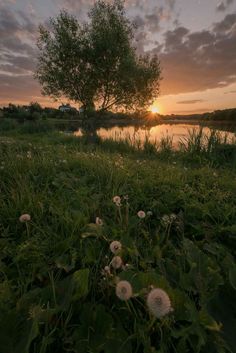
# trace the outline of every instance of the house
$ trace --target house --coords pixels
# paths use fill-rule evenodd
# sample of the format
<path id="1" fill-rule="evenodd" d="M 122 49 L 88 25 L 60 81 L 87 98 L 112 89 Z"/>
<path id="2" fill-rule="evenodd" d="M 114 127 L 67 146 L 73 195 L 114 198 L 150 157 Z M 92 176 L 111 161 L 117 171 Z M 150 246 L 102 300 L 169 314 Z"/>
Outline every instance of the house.
<path id="1" fill-rule="evenodd" d="M 59 106 L 59 110 L 62 112 L 69 112 L 76 111 L 76 108 L 71 107 L 70 104 L 64 104 L 66 105 L 62 104 L 63 105 Z"/>

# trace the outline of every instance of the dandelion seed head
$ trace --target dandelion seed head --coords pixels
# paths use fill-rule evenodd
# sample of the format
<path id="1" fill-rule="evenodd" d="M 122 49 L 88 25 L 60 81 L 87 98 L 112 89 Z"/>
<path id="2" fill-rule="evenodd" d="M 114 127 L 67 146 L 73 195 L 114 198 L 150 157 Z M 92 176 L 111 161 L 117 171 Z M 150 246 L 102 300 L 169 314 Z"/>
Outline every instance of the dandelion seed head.
<path id="1" fill-rule="evenodd" d="M 163 290 L 159 288 L 154 288 L 156 289 L 152 289 L 147 298 L 147 305 L 149 309 L 149 310 L 155 317 L 160 318 L 166 315 L 172 311 L 171 302 L 169 297 L 167 293 Z"/>
<path id="2" fill-rule="evenodd" d="M 173 213 L 169 216 L 170 221 L 172 221 L 176 220 L 177 216 Z"/>
<path id="3" fill-rule="evenodd" d="M 113 197 L 113 201 L 118 207 L 121 203 L 121 199 L 120 196 L 115 196 Z"/>
<path id="4" fill-rule="evenodd" d="M 170 217 L 168 215 L 164 215 L 162 218 L 162 223 L 167 226 L 170 222 Z"/>
<path id="5" fill-rule="evenodd" d="M 28 214 L 23 214 L 19 217 L 19 221 L 23 223 L 27 222 L 31 220 L 31 216 Z"/>
<path id="6" fill-rule="evenodd" d="M 146 213 L 144 211 L 140 210 L 137 214 L 140 219 L 144 219 L 146 215 Z"/>
<path id="7" fill-rule="evenodd" d="M 118 269 L 122 267 L 123 262 L 120 256 L 117 256 L 113 257 L 113 258 L 111 262 L 111 264 L 114 269 Z"/>
<path id="8" fill-rule="evenodd" d="M 127 281 L 121 281 L 117 283 L 116 288 L 116 294 L 119 299 L 125 301 L 129 300 L 132 297 L 133 293 L 133 292 L 131 284 Z"/>
<path id="9" fill-rule="evenodd" d="M 119 252 L 122 248 L 122 244 L 118 241 L 113 241 L 110 245 L 110 249 L 113 254 L 115 254 Z"/>
<path id="10" fill-rule="evenodd" d="M 98 225 L 102 226 L 103 224 L 103 222 L 101 218 L 97 217 L 96 218 L 95 223 Z"/>

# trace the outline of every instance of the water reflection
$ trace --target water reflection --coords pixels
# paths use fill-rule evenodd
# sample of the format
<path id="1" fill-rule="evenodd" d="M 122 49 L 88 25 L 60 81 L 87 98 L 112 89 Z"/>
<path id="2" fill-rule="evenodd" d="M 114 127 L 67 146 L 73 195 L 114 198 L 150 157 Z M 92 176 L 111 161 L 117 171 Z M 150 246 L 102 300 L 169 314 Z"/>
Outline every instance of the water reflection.
<path id="1" fill-rule="evenodd" d="M 177 147 L 180 141 L 189 136 L 189 132 L 195 130 L 197 133 L 202 128 L 204 136 L 205 135 L 209 136 L 213 126 L 203 126 L 203 127 L 198 124 L 160 124 L 155 126 L 150 127 L 142 126 L 135 126 L 119 127 L 117 126 L 109 128 L 99 128 L 97 131 L 98 136 L 104 139 L 110 138 L 116 140 L 131 139 L 131 140 L 135 139 L 144 142 L 147 137 L 151 142 L 159 142 L 164 138 L 169 137 L 172 139 L 174 147 Z M 214 129 L 220 133 L 222 137 L 227 133 L 229 141 L 235 138 L 236 134 L 236 127 L 233 133 L 232 128 L 228 128 L 224 127 L 223 129 L 218 126 L 215 126 Z M 83 135 L 80 129 L 73 133 L 77 136 Z"/>

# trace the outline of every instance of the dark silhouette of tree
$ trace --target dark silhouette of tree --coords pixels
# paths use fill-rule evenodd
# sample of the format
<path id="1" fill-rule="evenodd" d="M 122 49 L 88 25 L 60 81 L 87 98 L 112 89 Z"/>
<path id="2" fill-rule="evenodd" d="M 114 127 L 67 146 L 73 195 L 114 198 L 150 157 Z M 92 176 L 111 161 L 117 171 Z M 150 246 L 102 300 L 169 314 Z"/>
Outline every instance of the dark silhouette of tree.
<path id="1" fill-rule="evenodd" d="M 73 16 L 62 10 L 58 17 L 50 19 L 50 29 L 41 26 L 38 41 L 39 55 L 36 76 L 42 86 L 42 93 L 56 99 L 63 97 L 76 102 L 83 106 L 85 113 L 96 110 L 103 111 L 111 109 L 115 110 L 122 109 L 128 111 L 144 109 L 152 103 L 159 93 L 160 71 L 160 65 L 157 57 L 148 55 L 139 56 L 133 43 L 134 35 L 134 26 L 126 16 L 123 1 L 115 0 L 112 4 L 105 1 L 97 1 L 89 13 L 89 22 L 83 25 Z"/>

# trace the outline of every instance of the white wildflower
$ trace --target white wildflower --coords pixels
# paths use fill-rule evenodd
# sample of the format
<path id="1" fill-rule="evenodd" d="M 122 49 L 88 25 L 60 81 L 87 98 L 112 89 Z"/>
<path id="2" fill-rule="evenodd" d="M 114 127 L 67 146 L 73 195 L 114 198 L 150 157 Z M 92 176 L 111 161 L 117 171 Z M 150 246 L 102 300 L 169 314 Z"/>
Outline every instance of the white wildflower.
<path id="1" fill-rule="evenodd" d="M 137 214 L 140 219 L 144 219 L 146 215 L 146 213 L 144 211 L 140 210 Z"/>
<path id="2" fill-rule="evenodd" d="M 117 283 L 116 288 L 116 294 L 119 299 L 125 301 L 129 300 L 132 296 L 133 292 L 131 284 L 127 281 L 121 281 Z"/>
<path id="3" fill-rule="evenodd" d="M 147 305 L 149 309 L 149 310 L 155 317 L 160 318 L 166 315 L 172 311 L 171 302 L 169 297 L 167 293 L 163 290 L 159 288 L 154 288 L 156 289 L 152 289 L 147 298 Z"/>
<path id="4" fill-rule="evenodd" d="M 101 218 L 97 217 L 96 218 L 95 223 L 98 225 L 102 226 L 103 224 L 103 222 Z"/>
<path id="5" fill-rule="evenodd" d="M 105 272 L 110 273 L 110 267 L 109 266 L 105 266 L 104 269 Z"/>
<path id="6" fill-rule="evenodd" d="M 120 196 L 114 196 L 113 198 L 113 202 L 117 205 L 115 206 L 120 206 L 121 204 L 121 200 Z"/>
<path id="7" fill-rule="evenodd" d="M 19 217 L 19 221 L 23 223 L 26 222 L 27 222 L 31 220 L 31 216 L 28 214 L 23 214 Z"/>
<path id="8" fill-rule="evenodd" d="M 113 254 L 114 254 L 118 253 L 121 249 L 122 248 L 122 244 L 118 241 L 113 241 L 110 245 L 110 249 Z"/>
<path id="9" fill-rule="evenodd" d="M 118 269 L 122 267 L 123 262 L 120 256 L 117 256 L 113 257 L 113 258 L 111 262 L 111 264 L 114 269 Z"/>
<path id="10" fill-rule="evenodd" d="M 168 215 L 164 215 L 162 218 L 162 222 L 166 227 L 170 222 L 170 217 Z"/>
<path id="11" fill-rule="evenodd" d="M 169 217 L 170 221 L 172 222 L 177 219 L 177 217 L 173 212 Z"/>

